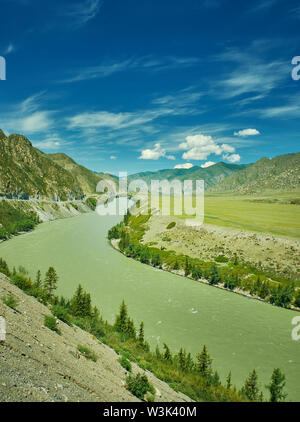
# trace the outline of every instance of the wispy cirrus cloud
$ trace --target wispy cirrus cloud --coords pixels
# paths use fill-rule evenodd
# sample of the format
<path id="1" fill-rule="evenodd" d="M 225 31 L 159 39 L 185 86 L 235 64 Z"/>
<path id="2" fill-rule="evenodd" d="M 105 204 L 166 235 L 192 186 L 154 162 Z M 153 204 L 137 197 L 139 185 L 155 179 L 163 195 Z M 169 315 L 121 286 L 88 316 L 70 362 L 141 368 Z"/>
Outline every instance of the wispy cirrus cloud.
<path id="1" fill-rule="evenodd" d="M 51 128 L 54 123 L 53 116 L 54 111 L 46 110 L 41 106 L 41 100 L 44 94 L 43 92 L 32 95 L 18 104 L 8 107 L 6 111 L 1 114 L 0 123 L 0 127 L 4 128 L 9 133 L 15 133 L 17 132 L 26 134 L 30 134 L 44 132 Z"/>
<path id="2" fill-rule="evenodd" d="M 78 28 L 84 25 L 94 18 L 99 12 L 103 4 L 103 0 L 85 0 L 81 1 L 72 2 L 65 8 L 64 15 L 69 19 L 71 27 Z"/>
<path id="3" fill-rule="evenodd" d="M 138 58 L 129 58 L 122 60 L 109 60 L 98 65 L 85 67 L 73 72 L 71 76 L 58 82 L 63 83 L 70 83 L 107 77 L 119 73 L 129 71 L 164 71 L 179 68 L 184 68 L 193 66 L 199 63 L 199 59 L 192 57 L 169 57 L 157 58 L 150 56 L 146 56 Z"/>
<path id="4" fill-rule="evenodd" d="M 6 47 L 3 52 L 4 57 L 5 56 L 15 51 L 16 49 L 13 43 L 10 42 Z"/>

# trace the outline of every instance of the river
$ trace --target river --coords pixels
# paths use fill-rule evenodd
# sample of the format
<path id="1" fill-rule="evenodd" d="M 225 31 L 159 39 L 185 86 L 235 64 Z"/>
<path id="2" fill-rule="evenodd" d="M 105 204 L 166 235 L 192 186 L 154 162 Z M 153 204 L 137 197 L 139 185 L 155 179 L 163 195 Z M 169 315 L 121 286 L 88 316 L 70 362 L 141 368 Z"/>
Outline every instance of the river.
<path id="1" fill-rule="evenodd" d="M 111 216 L 100 216 L 96 213 L 89 213 L 77 217 L 53 221 L 39 225 L 34 231 L 14 238 L 0 244 L 0 256 L 7 260 L 10 267 L 23 265 L 33 277 L 39 268 L 44 274 L 49 266 L 54 266 L 59 275 L 58 293 L 70 298 L 80 282 L 91 294 L 94 304 L 99 307 L 105 319 L 112 322 L 122 300 L 126 302 L 130 313 L 137 325 L 143 320 L 145 324 L 145 334 L 151 345 L 167 343 L 172 351 L 176 351 L 182 346 L 194 354 L 200 352 L 204 343 L 213 358 L 213 365 L 218 371 L 223 382 L 230 369 L 234 384 L 239 388 L 250 371 L 256 368 L 262 388 L 269 380 L 274 367 L 278 367 L 286 374 L 288 399 L 300 401 L 300 341 L 293 341 L 291 337 L 292 319 L 297 313 L 279 308 L 159 270 L 127 258 L 112 248 L 106 237 L 108 229 L 119 221 L 121 217 Z"/>

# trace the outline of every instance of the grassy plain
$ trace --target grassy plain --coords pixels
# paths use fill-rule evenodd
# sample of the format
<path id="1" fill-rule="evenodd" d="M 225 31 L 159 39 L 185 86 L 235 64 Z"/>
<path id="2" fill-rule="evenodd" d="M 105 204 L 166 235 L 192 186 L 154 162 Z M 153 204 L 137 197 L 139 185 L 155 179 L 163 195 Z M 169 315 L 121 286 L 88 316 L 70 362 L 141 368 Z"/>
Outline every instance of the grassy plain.
<path id="1" fill-rule="evenodd" d="M 274 234 L 284 236 L 300 238 L 300 192 L 294 192 L 288 193 L 272 193 L 259 196 L 231 196 L 219 194 L 213 194 L 205 193 L 204 204 L 204 223 L 247 230 Z M 174 201 L 180 201 L 180 198 L 176 198 L 171 197 L 171 215 L 174 208 Z M 180 217 L 185 219 L 190 217 L 183 213 Z"/>

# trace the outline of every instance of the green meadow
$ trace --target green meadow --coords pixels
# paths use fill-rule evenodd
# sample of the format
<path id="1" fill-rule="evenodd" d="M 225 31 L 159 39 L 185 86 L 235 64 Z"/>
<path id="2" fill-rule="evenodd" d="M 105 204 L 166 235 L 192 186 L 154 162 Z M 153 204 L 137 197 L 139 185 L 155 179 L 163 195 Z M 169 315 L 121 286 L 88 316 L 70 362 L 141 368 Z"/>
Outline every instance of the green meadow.
<path id="1" fill-rule="evenodd" d="M 284 236 L 300 238 L 300 192 L 293 192 L 291 193 L 273 194 L 273 193 L 257 196 L 236 196 L 205 194 L 204 203 L 204 223 L 247 230 L 274 234 Z M 171 214 L 174 215 L 174 201 L 181 201 L 176 197 L 171 197 Z M 180 217 L 186 219 L 191 217 L 183 213 Z M 161 199 L 160 205 L 163 203 Z"/>

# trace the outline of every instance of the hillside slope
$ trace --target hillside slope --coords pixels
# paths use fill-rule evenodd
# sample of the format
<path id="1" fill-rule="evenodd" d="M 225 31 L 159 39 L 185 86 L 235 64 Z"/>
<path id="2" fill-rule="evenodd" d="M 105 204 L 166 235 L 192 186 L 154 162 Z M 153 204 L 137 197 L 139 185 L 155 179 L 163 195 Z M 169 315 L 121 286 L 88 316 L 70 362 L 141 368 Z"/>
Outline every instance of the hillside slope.
<path id="1" fill-rule="evenodd" d="M 0 402 L 31 401 L 114 401 L 138 401 L 125 387 L 126 370 L 118 363 L 118 355 L 109 347 L 101 343 L 93 336 L 77 327 L 70 327 L 59 320 L 60 336 L 44 326 L 44 315 L 51 315 L 50 310 L 32 297 L 25 294 L 10 282 L 6 276 L 0 273 L 0 315 L 5 317 L 7 334 L 5 343 L 0 341 Z M 155 401 L 191 401 L 188 397 L 174 391 L 166 384 L 155 377 L 147 371 L 146 375 L 156 389 Z M 97 354 L 98 358 L 97 362 L 89 361 L 77 351 L 78 344 L 87 346 Z M 16 312 L 2 303 L 1 297 L 10 294 L 14 295 L 19 302 Z M 133 373 L 146 373 L 132 362 Z"/>
<path id="2" fill-rule="evenodd" d="M 78 164 L 65 154 L 46 154 L 35 148 L 27 138 L 21 135 L 13 134 L 7 137 L 0 128 L 0 196 L 9 198 L 20 199 L 27 199 L 31 198 L 40 199 L 48 199 L 57 201 L 76 200 L 80 200 L 85 196 L 95 192 L 98 181 L 105 177 L 112 179 L 111 175 L 96 174 L 89 170 Z"/>
<path id="3" fill-rule="evenodd" d="M 261 193 L 268 191 L 291 191 L 300 189 L 300 153 L 295 153 L 278 156 L 272 159 L 264 158 L 261 159 L 249 167 L 226 178 L 225 180 L 211 188 L 209 192 L 223 192 L 244 194 Z"/>
<path id="4" fill-rule="evenodd" d="M 85 194 L 91 194 L 95 193 L 97 185 L 99 181 L 104 179 L 108 179 L 116 181 L 116 179 L 110 175 L 102 173 L 96 173 L 78 164 L 71 158 L 67 155 L 63 153 L 58 153 L 54 154 L 47 154 L 54 162 L 67 171 L 72 175 Z"/>
<path id="5" fill-rule="evenodd" d="M 144 172 L 135 174 L 128 177 L 129 182 L 133 180 L 139 179 L 144 180 L 149 186 L 152 180 L 165 180 L 171 181 L 175 179 L 180 181 L 189 180 L 205 180 L 205 189 L 206 189 L 219 183 L 229 176 L 246 168 L 249 165 L 243 165 L 229 164 L 222 162 L 216 164 L 207 168 L 202 168 L 198 166 L 195 166 L 190 169 L 168 169 L 162 170 L 155 172 Z"/>

